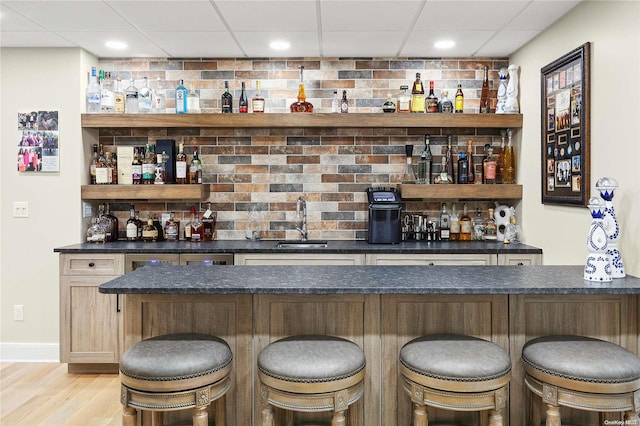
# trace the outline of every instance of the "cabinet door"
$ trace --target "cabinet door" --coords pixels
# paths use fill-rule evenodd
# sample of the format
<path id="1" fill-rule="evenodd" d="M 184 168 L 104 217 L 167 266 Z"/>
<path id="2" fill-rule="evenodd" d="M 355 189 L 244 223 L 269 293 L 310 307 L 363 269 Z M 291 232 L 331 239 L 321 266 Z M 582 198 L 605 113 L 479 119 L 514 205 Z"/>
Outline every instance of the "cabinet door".
<path id="1" fill-rule="evenodd" d="M 491 254 L 411 254 L 389 253 L 381 253 L 377 254 L 366 254 L 367 265 L 450 265 L 454 266 L 459 265 L 495 265 L 497 261 L 496 256 Z"/>
<path id="2" fill-rule="evenodd" d="M 97 286 L 118 276 L 113 276 L 62 276 L 60 280 L 60 312 L 61 316 L 60 335 L 60 357 L 62 363 L 119 363 L 119 343 L 121 315 L 118 311 L 118 295 L 104 294 L 100 293 Z"/>
<path id="3" fill-rule="evenodd" d="M 540 265 L 542 264 L 542 254 L 498 254 L 498 265 Z"/>
<path id="4" fill-rule="evenodd" d="M 257 253 L 250 253 L 246 254 L 235 254 L 235 265 L 343 265 L 341 266 L 362 265 L 365 263 L 365 254 L 359 254 L 301 253 L 264 254 Z"/>
<path id="5" fill-rule="evenodd" d="M 107 275 L 120 275 L 124 273 L 124 254 L 94 253 L 96 254 L 60 254 L 60 275 L 80 275 L 84 276 Z"/>

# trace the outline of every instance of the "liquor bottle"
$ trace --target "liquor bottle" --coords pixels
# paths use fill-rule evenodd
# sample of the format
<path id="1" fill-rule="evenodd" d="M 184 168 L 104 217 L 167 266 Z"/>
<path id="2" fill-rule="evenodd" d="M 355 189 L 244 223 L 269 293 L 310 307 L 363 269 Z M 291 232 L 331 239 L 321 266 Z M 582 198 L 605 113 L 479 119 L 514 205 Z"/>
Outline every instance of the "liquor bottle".
<path id="1" fill-rule="evenodd" d="M 239 100 L 239 112 L 242 113 L 248 113 L 248 100 L 246 94 L 245 86 L 245 82 L 241 82 L 241 94 Z"/>
<path id="2" fill-rule="evenodd" d="M 187 220 L 185 223 L 184 228 L 184 237 L 185 241 L 191 241 L 191 221 Z"/>
<path id="3" fill-rule="evenodd" d="M 129 114 L 135 113 L 139 113 L 139 92 L 135 85 L 135 81 L 131 78 L 129 86 L 125 90 L 125 112 Z"/>
<path id="4" fill-rule="evenodd" d="M 473 141 L 470 137 L 467 141 L 468 146 L 467 147 L 467 183 L 471 184 L 475 183 L 475 166 L 473 158 L 473 150 L 472 143 Z"/>
<path id="5" fill-rule="evenodd" d="M 87 230 L 86 235 L 86 239 L 87 243 L 106 243 L 106 234 L 104 226 L 100 222 L 99 216 L 94 216 L 91 222 L 92 222 L 91 226 Z"/>
<path id="6" fill-rule="evenodd" d="M 142 234 L 142 240 L 145 242 L 156 242 L 158 239 L 158 231 L 156 227 L 155 227 L 152 219 L 148 219 L 147 224 L 143 227 Z"/>
<path id="7" fill-rule="evenodd" d="M 171 212 L 168 220 L 166 221 L 164 229 L 166 241 L 171 242 L 177 242 L 179 238 L 179 222 L 176 221 L 175 216 L 175 212 Z"/>
<path id="8" fill-rule="evenodd" d="M 515 178 L 516 174 L 516 162 L 514 150 L 512 142 L 512 130 L 507 128 L 508 143 L 505 149 L 504 160 L 504 165 L 503 184 L 515 184 L 516 182 Z"/>
<path id="9" fill-rule="evenodd" d="M 139 211 L 135 211 L 135 218 L 137 226 L 137 239 L 138 241 L 142 240 L 142 232 L 145 224 L 140 218 L 140 216 Z"/>
<path id="10" fill-rule="evenodd" d="M 142 184 L 153 184 L 155 175 L 155 165 L 154 156 L 152 155 L 151 148 L 149 144 L 147 144 L 144 159 L 142 163 Z"/>
<path id="11" fill-rule="evenodd" d="M 190 224 L 191 230 L 191 242 L 199 242 L 203 241 L 204 237 L 204 232 L 203 225 L 198 216 L 196 212 L 195 206 L 191 206 L 191 220 Z"/>
<path id="12" fill-rule="evenodd" d="M 481 212 L 479 208 L 477 208 L 476 215 L 472 220 L 472 230 L 473 228 L 472 240 L 480 241 L 484 239 L 484 220 L 482 216 Z"/>
<path id="13" fill-rule="evenodd" d="M 407 184 L 411 184 L 416 183 L 416 178 L 412 162 L 413 145 L 407 144 L 405 145 L 406 159 L 406 165 L 402 179 L 401 183 Z"/>
<path id="14" fill-rule="evenodd" d="M 184 80 L 180 78 L 179 83 L 175 91 L 175 109 L 176 113 L 181 114 L 185 114 L 188 112 L 187 103 L 188 93 L 186 88 L 184 85 Z"/>
<path id="15" fill-rule="evenodd" d="M 198 149 L 199 148 L 195 147 L 193 156 L 190 164 L 189 171 L 189 184 L 197 184 L 202 183 L 202 175 L 201 162 L 198 155 Z"/>
<path id="16" fill-rule="evenodd" d="M 396 104 L 398 113 L 411 113 L 411 96 L 407 93 L 408 87 L 407 85 L 400 86 L 400 91 L 397 96 L 397 100 Z"/>
<path id="17" fill-rule="evenodd" d="M 460 240 L 460 232 L 461 232 L 460 228 L 459 217 L 456 211 L 456 205 L 454 202 L 452 205 L 452 211 L 450 215 L 450 232 L 449 239 L 452 241 L 456 241 Z"/>
<path id="18" fill-rule="evenodd" d="M 488 70 L 488 66 L 484 66 L 484 75 L 481 92 L 480 109 L 480 113 L 490 113 L 491 111 L 490 105 L 489 90 Z"/>
<path id="19" fill-rule="evenodd" d="M 112 185 L 113 181 L 113 172 L 112 153 L 108 151 L 104 153 L 107 172 L 107 183 Z"/>
<path id="20" fill-rule="evenodd" d="M 252 99 L 252 113 L 265 113 L 265 100 L 261 92 L 261 85 L 259 79 L 256 83 L 256 93 Z"/>
<path id="21" fill-rule="evenodd" d="M 430 82 L 430 88 L 428 96 L 426 100 L 426 112 L 429 113 L 437 113 L 438 111 L 438 98 L 435 96 L 434 91 L 434 82 L 432 79 Z"/>
<path id="22" fill-rule="evenodd" d="M 154 216 L 152 219 L 153 226 L 156 228 L 157 234 L 157 241 L 165 241 L 164 227 L 161 223 L 157 216 Z"/>
<path id="23" fill-rule="evenodd" d="M 138 241 L 138 222 L 136 219 L 134 207 L 133 205 L 130 205 L 130 217 L 127 221 L 126 226 L 126 239 L 129 241 Z"/>
<path id="24" fill-rule="evenodd" d="M 346 90 L 343 90 L 341 102 L 341 106 L 340 111 L 342 113 L 348 113 L 348 103 L 347 94 Z"/>
<path id="25" fill-rule="evenodd" d="M 458 177 L 457 184 L 468 184 L 468 161 L 464 152 L 459 154 L 458 165 Z"/>
<path id="26" fill-rule="evenodd" d="M 501 144 L 499 153 L 496 154 L 496 181 L 495 183 L 499 184 L 503 183 L 505 170 L 505 158 L 506 146 L 505 142 L 506 138 L 506 130 L 501 130 Z"/>
<path id="27" fill-rule="evenodd" d="M 96 67 L 91 67 L 89 83 L 86 90 L 86 109 L 87 113 L 99 113 L 101 109 L 101 88 L 97 80 Z"/>
<path id="28" fill-rule="evenodd" d="M 454 107 L 453 103 L 448 97 L 448 91 L 446 90 L 442 90 L 441 93 L 442 97 L 439 103 L 438 104 L 438 111 L 442 113 L 453 113 L 454 111 Z"/>
<path id="29" fill-rule="evenodd" d="M 458 84 L 456 93 L 455 98 L 455 113 L 463 113 L 464 101 L 464 96 L 462 90 L 461 84 Z"/>
<path id="30" fill-rule="evenodd" d="M 425 144 L 420 160 L 418 164 L 418 171 L 417 182 L 423 184 L 430 184 L 431 182 L 432 154 L 430 148 L 430 135 L 426 134 L 424 138 Z"/>
<path id="31" fill-rule="evenodd" d="M 138 92 L 139 108 L 139 112 L 144 113 L 148 113 L 152 112 L 153 102 L 153 94 L 148 84 L 148 78 L 143 76 L 143 82 L 141 87 Z"/>
<path id="32" fill-rule="evenodd" d="M 117 152 L 116 154 L 115 152 L 111 154 L 111 166 L 112 178 L 111 183 L 113 184 L 117 184 L 118 182 L 118 175 L 117 156 Z"/>
<path id="33" fill-rule="evenodd" d="M 420 73 L 416 73 L 416 79 L 413 84 L 412 90 L 411 111 L 413 113 L 425 113 L 425 103 L 424 88 L 422 83 L 420 79 Z"/>
<path id="34" fill-rule="evenodd" d="M 156 88 L 153 92 L 153 99 L 154 109 L 156 113 L 165 113 L 165 101 L 166 97 L 165 90 L 163 86 L 162 79 L 159 77 L 157 77 L 156 84 Z"/>
<path id="35" fill-rule="evenodd" d="M 304 66 L 299 66 L 300 71 L 299 76 L 300 74 L 299 88 L 297 98 L 297 102 L 293 102 L 290 106 L 290 112 L 313 113 L 313 105 L 306 101 L 305 87 L 304 85 L 303 74 Z"/>
<path id="36" fill-rule="evenodd" d="M 446 157 L 442 155 L 441 162 L 440 172 L 434 179 L 434 184 L 452 184 L 453 182 L 452 180 L 447 173 L 446 164 Z"/>
<path id="37" fill-rule="evenodd" d="M 467 205 L 465 202 L 463 205 L 463 212 L 459 219 L 460 225 L 460 241 L 470 241 L 472 238 L 472 222 L 467 210 Z"/>
<path id="38" fill-rule="evenodd" d="M 212 241 L 215 239 L 214 237 L 216 218 L 211 208 L 211 203 L 208 203 L 208 206 L 202 217 L 201 221 L 203 224 L 203 231 L 204 241 Z"/>
<path id="39" fill-rule="evenodd" d="M 187 96 L 187 112 L 190 113 L 200 113 L 200 101 L 199 97 L 194 88 L 191 88 Z"/>
<path id="40" fill-rule="evenodd" d="M 166 167 L 164 163 L 166 157 L 166 153 L 164 152 L 157 155 L 157 159 L 154 171 L 154 184 L 165 184 L 166 180 Z"/>
<path id="41" fill-rule="evenodd" d="M 92 158 L 90 164 L 90 183 L 92 184 L 96 184 L 96 170 L 98 159 L 98 146 L 97 144 L 93 144 L 93 151 Z"/>
<path id="42" fill-rule="evenodd" d="M 105 204 L 101 204 L 98 206 L 99 210 L 98 214 L 99 222 L 103 227 L 105 232 L 105 241 L 107 242 L 111 241 L 112 237 L 113 224 L 111 220 L 107 216 L 105 212 Z"/>
<path id="43" fill-rule="evenodd" d="M 118 77 L 115 85 L 114 92 L 114 113 L 125 113 L 126 107 L 125 108 L 126 100 L 125 94 L 122 87 L 121 77 Z"/>
<path id="44" fill-rule="evenodd" d="M 176 184 L 188 184 L 187 175 L 187 157 L 184 151 L 184 145 L 181 141 L 179 144 L 179 151 L 176 157 Z"/>
<path id="45" fill-rule="evenodd" d="M 112 215 L 110 212 L 110 205 L 106 202 L 105 209 L 105 218 L 109 221 L 110 225 L 107 229 L 107 241 L 117 241 L 118 239 L 119 222 L 116 216 Z"/>
<path id="46" fill-rule="evenodd" d="M 496 176 L 497 162 L 496 157 L 493 153 L 493 149 L 490 144 L 486 144 L 485 147 L 487 154 L 483 161 L 483 184 L 496 184 Z"/>
<path id="47" fill-rule="evenodd" d="M 95 170 L 96 174 L 96 184 L 109 184 L 110 172 L 107 166 L 107 161 L 102 146 L 100 146 L 100 153 L 97 161 Z"/>
<path id="48" fill-rule="evenodd" d="M 111 79 L 110 72 L 105 72 L 104 70 L 100 70 L 100 76 L 101 98 L 101 107 L 100 109 L 102 113 L 114 113 L 114 93 L 113 82 Z"/>
<path id="49" fill-rule="evenodd" d="M 333 92 L 332 103 L 332 107 L 331 105 L 332 111 L 330 112 L 335 113 L 340 113 L 340 105 L 341 101 L 338 95 L 338 94 L 337 90 L 334 90 Z"/>
<path id="50" fill-rule="evenodd" d="M 488 241 L 497 241 L 497 226 L 494 217 L 494 209 L 489 207 L 488 212 L 488 217 L 484 224 L 484 239 Z"/>
<path id="51" fill-rule="evenodd" d="M 387 93 L 387 99 L 384 103 L 382 107 L 383 112 L 386 113 L 392 113 L 396 112 L 396 105 L 394 101 L 393 102 L 391 93 Z"/>
<path id="52" fill-rule="evenodd" d="M 139 148 L 135 146 L 134 151 L 134 156 L 132 162 L 132 184 L 137 185 L 142 183 L 142 163 Z"/>
<path id="53" fill-rule="evenodd" d="M 439 222 L 440 235 L 440 239 L 444 241 L 448 241 L 450 236 L 450 216 L 448 212 L 447 213 L 447 208 L 446 203 L 442 203 L 442 211 L 440 215 Z"/>
<path id="54" fill-rule="evenodd" d="M 448 178 L 452 183 L 456 182 L 455 178 L 454 169 L 452 147 L 452 136 L 448 134 L 447 139 L 447 149 L 445 157 L 446 159 L 446 171 Z"/>
<path id="55" fill-rule="evenodd" d="M 221 97 L 221 109 L 222 113 L 232 113 L 233 111 L 233 97 L 229 90 L 229 84 L 226 80 L 224 84 L 225 90 Z"/>

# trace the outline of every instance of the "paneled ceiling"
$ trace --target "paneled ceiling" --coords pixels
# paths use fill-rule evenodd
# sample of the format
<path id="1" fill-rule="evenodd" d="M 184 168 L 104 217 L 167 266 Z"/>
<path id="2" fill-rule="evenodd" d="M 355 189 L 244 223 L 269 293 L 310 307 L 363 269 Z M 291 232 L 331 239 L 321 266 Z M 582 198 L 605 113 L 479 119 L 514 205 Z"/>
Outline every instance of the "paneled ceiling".
<path id="1" fill-rule="evenodd" d="M 80 47 L 101 58 L 118 57 L 162 57 L 185 58 L 234 57 L 503 57 L 509 56 L 578 4 L 581 0 L 504 0 L 494 1 L 472 0 L 231 0 L 90 0 L 58 1 L 0 0 L 0 47 Z M 285 51 L 275 51 L 268 46 L 273 41 L 288 41 L 291 47 Z M 434 42 L 444 39 L 455 41 L 455 46 L 447 50 L 435 49 Z M 112 50 L 104 45 L 109 40 L 125 42 L 128 47 L 123 50 Z"/>

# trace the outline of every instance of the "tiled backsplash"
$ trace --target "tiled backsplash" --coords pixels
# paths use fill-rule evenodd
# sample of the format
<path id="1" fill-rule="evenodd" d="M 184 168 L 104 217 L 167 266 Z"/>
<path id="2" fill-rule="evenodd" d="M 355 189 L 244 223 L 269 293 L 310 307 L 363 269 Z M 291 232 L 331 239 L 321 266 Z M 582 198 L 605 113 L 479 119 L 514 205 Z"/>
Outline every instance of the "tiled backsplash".
<path id="1" fill-rule="evenodd" d="M 296 200 L 301 194 L 307 199 L 309 239 L 366 239 L 368 209 L 365 191 L 368 186 L 392 186 L 400 182 L 405 163 L 405 144 L 413 144 L 415 162 L 422 151 L 424 134 L 430 133 L 435 174 L 438 170 L 448 133 L 453 134 L 454 154 L 465 151 L 467 138 L 473 138 L 476 165 L 481 163 L 485 143 L 500 146 L 500 129 L 394 128 L 383 129 L 359 128 L 250 129 L 184 128 L 149 129 L 125 128 L 121 129 L 100 129 L 100 141 L 105 147 L 121 145 L 141 146 L 159 139 L 174 139 L 176 143 L 183 142 L 189 159 L 196 144 L 204 167 L 203 183 L 211 185 L 211 196 L 199 207 L 206 208 L 208 202 L 217 215 L 218 239 L 243 239 L 246 220 L 252 205 L 262 210 L 263 239 L 298 238 L 298 232 L 293 230 Z M 426 87 L 430 79 L 435 81 L 435 93 L 439 98 L 442 89 L 448 89 L 451 97 L 460 83 L 465 95 L 465 112 L 477 112 L 484 65 L 489 66 L 493 98 L 498 84 L 498 70 L 509 65 L 505 58 L 465 59 L 237 59 L 201 60 L 145 59 L 102 60 L 98 66 L 125 81 L 132 78 L 138 81 L 147 76 L 155 89 L 157 76 L 167 90 L 167 108 L 174 108 L 174 89 L 178 79 L 184 79 L 188 88 L 195 87 L 200 96 L 202 112 L 218 113 L 225 80 L 230 81 L 236 112 L 241 82 L 247 82 L 249 99 L 255 92 L 255 81 L 260 79 L 267 112 L 287 112 L 297 93 L 299 65 L 303 63 L 307 100 L 313 103 L 316 112 L 330 112 L 332 92 L 347 90 L 350 112 L 379 112 L 389 92 L 395 97 L 401 84 L 411 85 L 418 71 Z M 139 203 L 135 205 L 144 220 L 151 214 L 173 211 L 186 219 L 191 203 Z M 427 213 L 434 218 L 441 208 L 439 200 L 406 202 L 406 211 Z M 122 235 L 129 210 L 129 204 L 115 203 L 110 208 L 121 219 L 120 231 Z M 471 212 L 479 207 L 485 211 L 489 204 L 469 202 Z"/>

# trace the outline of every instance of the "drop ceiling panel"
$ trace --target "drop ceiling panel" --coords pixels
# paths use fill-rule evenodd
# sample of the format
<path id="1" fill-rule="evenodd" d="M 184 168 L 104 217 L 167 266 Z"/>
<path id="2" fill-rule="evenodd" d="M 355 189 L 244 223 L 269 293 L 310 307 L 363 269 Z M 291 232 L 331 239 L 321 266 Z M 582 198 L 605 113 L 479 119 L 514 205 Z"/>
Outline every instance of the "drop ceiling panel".
<path id="1" fill-rule="evenodd" d="M 526 7 L 529 1 L 518 1 L 514 0 L 504 1 L 450 1 L 428 1 L 416 23 L 415 30 L 445 30 L 449 31 L 460 30 L 490 30 L 501 29 Z"/>
<path id="2" fill-rule="evenodd" d="M 47 32 L 3 32 L 0 38 L 2 42 L 2 47 L 76 47 L 77 44 Z"/>
<path id="3" fill-rule="evenodd" d="M 405 35 L 405 32 L 383 31 L 361 31 L 353 32 L 331 31 L 323 32 L 323 46 L 322 55 L 328 57 L 395 57 L 399 50 Z"/>
<path id="4" fill-rule="evenodd" d="M 275 31 L 273 32 L 237 32 L 234 34 L 244 53 L 249 57 L 276 57 L 280 56 L 295 57 L 316 57 L 320 56 L 320 50 L 318 40 L 317 32 L 295 32 Z M 271 41 L 287 40 L 292 45 L 289 49 L 283 52 L 275 51 L 268 46 Z"/>
<path id="5" fill-rule="evenodd" d="M 219 31 L 225 31 L 226 29 L 215 8 L 207 1 L 108 1 L 109 5 L 128 20 L 137 28 L 144 32 L 162 32 Z M 177 19 L 183 15 L 184 19 Z"/>
<path id="6" fill-rule="evenodd" d="M 239 48 L 235 42 L 228 33 L 224 32 L 155 32 L 150 35 L 158 45 L 172 57 L 241 57 L 245 55 Z"/>
<path id="7" fill-rule="evenodd" d="M 513 19 L 505 28 L 509 30 L 544 30 L 556 20 L 568 12 L 572 8 L 577 5 L 580 1 L 566 0 L 559 1 L 534 1 L 520 14 Z"/>
<path id="8" fill-rule="evenodd" d="M 96 31 L 92 32 L 74 31 L 76 32 L 59 32 L 60 36 L 80 46 L 99 57 L 127 57 L 131 56 L 136 57 L 163 57 L 168 54 L 142 35 L 136 32 L 118 32 L 118 38 L 113 37 L 113 33 Z M 105 40 L 126 40 L 128 47 L 125 54 L 122 50 L 116 50 L 110 49 L 105 46 Z"/>
<path id="9" fill-rule="evenodd" d="M 437 31 L 413 31 L 407 42 L 401 52 L 400 56 L 435 57 L 470 57 L 487 42 L 494 35 L 494 31 L 456 31 L 455 34 L 447 32 Z M 455 35 L 456 44 L 452 49 L 440 50 L 435 48 L 434 43 L 441 39 L 451 38 Z"/>
<path id="10" fill-rule="evenodd" d="M 476 53 L 476 56 L 506 56 L 501 52 L 514 52 L 517 50 L 529 41 L 536 37 L 538 33 L 537 31 L 503 31 L 480 48 Z"/>
<path id="11" fill-rule="evenodd" d="M 2 33 L 15 32 L 35 32 L 44 31 L 43 27 L 6 7 L 0 3 L 0 30 Z"/>
<path id="12" fill-rule="evenodd" d="M 287 1 L 255 1 L 237 0 L 235 1 L 217 1 L 215 4 L 232 31 L 313 31 L 317 30 L 317 23 L 316 2 L 307 0 Z"/>
<path id="13" fill-rule="evenodd" d="M 326 1 L 321 3 L 322 29 L 326 31 L 402 31 L 407 31 L 413 19 L 418 13 L 424 1 L 359 1 L 350 0 L 348 1 Z"/>

